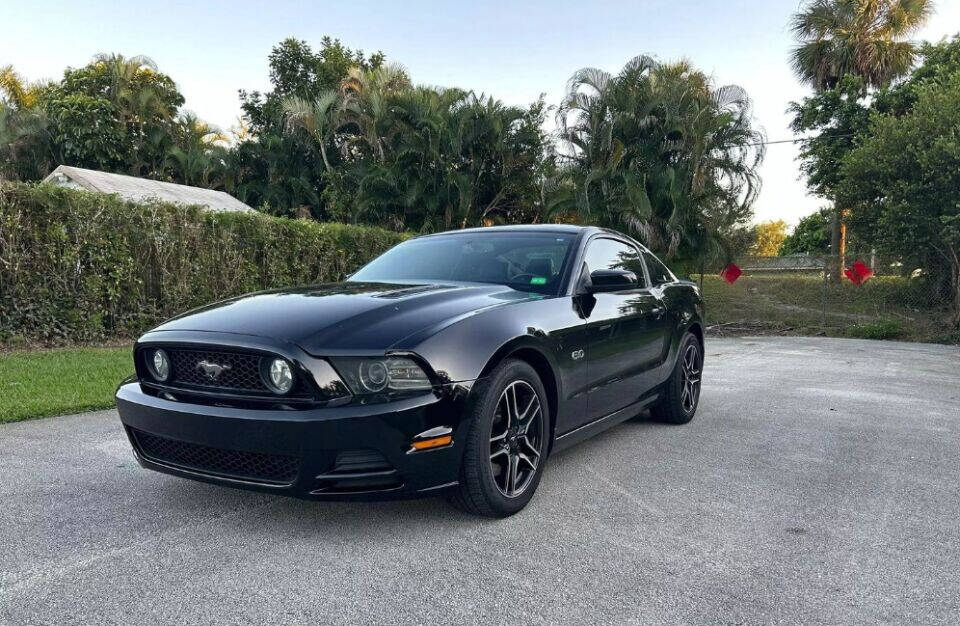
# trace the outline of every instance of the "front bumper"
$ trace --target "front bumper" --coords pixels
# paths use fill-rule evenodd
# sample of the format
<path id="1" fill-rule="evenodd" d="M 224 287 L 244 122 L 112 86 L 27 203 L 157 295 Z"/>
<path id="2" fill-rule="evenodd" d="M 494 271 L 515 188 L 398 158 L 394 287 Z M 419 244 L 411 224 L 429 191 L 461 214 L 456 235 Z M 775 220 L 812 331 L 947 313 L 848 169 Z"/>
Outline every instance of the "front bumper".
<path id="1" fill-rule="evenodd" d="M 310 499 L 384 499 L 433 495 L 457 484 L 463 446 L 469 425 L 463 418 L 470 387 L 459 383 L 446 385 L 437 392 L 381 404 L 324 407 L 301 410 L 265 410 L 182 403 L 144 393 L 137 381 L 121 385 L 116 396 L 118 411 L 139 463 L 146 468 L 196 480 Z M 422 432 L 451 429 L 453 444 L 438 448 L 412 452 L 411 443 Z"/>

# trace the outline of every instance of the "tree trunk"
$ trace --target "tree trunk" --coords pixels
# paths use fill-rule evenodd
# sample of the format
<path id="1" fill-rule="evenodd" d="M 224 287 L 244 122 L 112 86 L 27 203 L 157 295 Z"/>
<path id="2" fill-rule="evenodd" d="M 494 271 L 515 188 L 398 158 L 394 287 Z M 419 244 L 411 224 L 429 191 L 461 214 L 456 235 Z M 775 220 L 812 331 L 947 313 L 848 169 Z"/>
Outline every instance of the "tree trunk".
<path id="1" fill-rule="evenodd" d="M 330 172 L 332 168 L 331 167 L 327 155 L 325 147 L 325 141 L 321 138 L 319 143 L 323 162 L 325 166 L 326 171 Z"/>
<path id="2" fill-rule="evenodd" d="M 841 226 L 841 209 L 835 205 L 834 208 L 831 229 L 831 242 L 830 246 L 831 260 L 829 267 L 830 281 L 835 284 L 839 284 L 843 271 L 843 260 L 841 252 L 842 243 Z"/>

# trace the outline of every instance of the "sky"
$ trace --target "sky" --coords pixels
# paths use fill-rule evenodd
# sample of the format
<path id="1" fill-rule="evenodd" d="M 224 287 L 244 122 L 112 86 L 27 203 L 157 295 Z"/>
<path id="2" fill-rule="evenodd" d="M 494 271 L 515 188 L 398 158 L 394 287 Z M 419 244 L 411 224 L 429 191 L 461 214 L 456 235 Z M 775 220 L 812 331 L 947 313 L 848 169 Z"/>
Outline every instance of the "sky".
<path id="1" fill-rule="evenodd" d="M 329 2 L 262 1 L 138 3 L 134 0 L 30 3 L 0 0 L 0 66 L 10 64 L 29 80 L 60 78 L 65 66 L 81 67 L 100 51 L 149 56 L 176 81 L 190 111 L 226 130 L 236 125 L 240 112 L 237 91 L 269 88 L 267 56 L 275 43 L 292 36 L 317 46 L 322 36 L 330 35 L 352 48 L 384 52 L 389 60 L 404 64 L 417 84 L 464 87 L 491 95 L 508 104 L 528 104 L 544 93 L 548 104 L 558 104 L 571 74 L 582 67 L 596 67 L 615 73 L 632 57 L 646 53 L 665 61 L 686 58 L 721 84 L 739 84 L 754 100 L 754 116 L 771 141 L 793 138 L 786 107 L 810 93 L 794 79 L 787 60 L 793 41 L 787 24 L 801 0 L 643 0 L 492 2 L 371 1 Z M 807 194 L 798 169 L 796 144 L 770 144 L 762 169 L 763 189 L 755 207 L 755 221 L 783 219 L 792 225 L 825 203 Z M 936 0 L 936 14 L 916 38 L 936 41 L 960 31 L 960 0 Z"/>

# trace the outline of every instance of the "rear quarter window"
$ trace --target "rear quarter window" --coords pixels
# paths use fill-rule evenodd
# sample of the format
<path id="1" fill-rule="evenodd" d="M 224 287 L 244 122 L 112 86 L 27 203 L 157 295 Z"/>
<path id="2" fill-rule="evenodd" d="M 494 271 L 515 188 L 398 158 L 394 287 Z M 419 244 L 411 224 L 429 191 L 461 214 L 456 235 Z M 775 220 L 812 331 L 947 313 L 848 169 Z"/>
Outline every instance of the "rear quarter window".
<path id="1" fill-rule="evenodd" d="M 644 249 L 643 256 L 649 272 L 652 285 L 655 286 L 676 281 L 675 277 L 672 273 L 658 258 L 648 251 Z"/>

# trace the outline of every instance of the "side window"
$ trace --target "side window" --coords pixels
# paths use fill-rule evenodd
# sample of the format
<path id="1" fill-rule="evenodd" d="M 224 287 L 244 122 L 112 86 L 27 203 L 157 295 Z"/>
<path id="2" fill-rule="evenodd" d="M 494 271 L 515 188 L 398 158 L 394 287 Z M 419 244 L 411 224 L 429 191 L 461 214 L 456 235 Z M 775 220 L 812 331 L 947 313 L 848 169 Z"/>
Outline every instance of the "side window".
<path id="1" fill-rule="evenodd" d="M 652 284 L 656 286 L 667 283 L 672 282 L 676 279 L 672 273 L 658 258 L 648 251 L 644 250 L 643 255 L 646 262 Z"/>
<path id="2" fill-rule="evenodd" d="M 639 286 L 645 286 L 645 280 L 641 258 L 637 250 L 631 246 L 613 239 L 599 238 L 591 241 L 588 245 L 584 259 L 588 273 L 601 269 L 615 269 L 632 271 L 637 277 Z"/>

